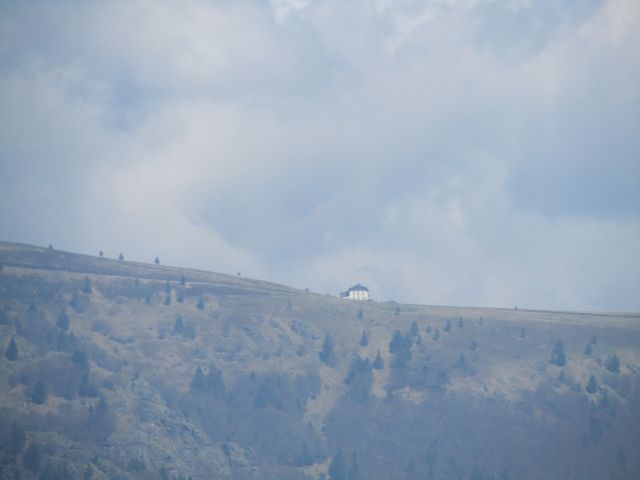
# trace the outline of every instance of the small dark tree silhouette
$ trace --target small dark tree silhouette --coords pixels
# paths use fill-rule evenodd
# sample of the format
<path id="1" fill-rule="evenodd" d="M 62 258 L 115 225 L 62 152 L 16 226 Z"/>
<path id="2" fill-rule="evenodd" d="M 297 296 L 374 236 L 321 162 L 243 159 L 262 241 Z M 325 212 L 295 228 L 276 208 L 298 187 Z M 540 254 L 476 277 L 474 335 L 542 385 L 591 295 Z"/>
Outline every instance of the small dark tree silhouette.
<path id="1" fill-rule="evenodd" d="M 356 316 L 360 321 L 363 317 L 363 312 L 361 308 L 359 308 Z"/>
<path id="2" fill-rule="evenodd" d="M 427 325 L 426 329 L 425 327 L 425 331 L 428 335 L 429 334 L 432 332 L 432 328 L 431 325 Z"/>
<path id="3" fill-rule="evenodd" d="M 439 341 L 440 337 L 440 333 L 438 328 L 437 327 L 433 335 L 432 336 L 432 340 L 437 341 L 435 342 Z"/>
<path id="4" fill-rule="evenodd" d="M 92 292 L 92 286 L 91 281 L 89 277 L 84 277 L 82 291 L 85 294 L 90 295 Z"/>
<path id="5" fill-rule="evenodd" d="M 410 328 L 410 335 L 413 337 L 417 337 L 419 334 L 419 330 L 416 322 L 414 321 L 413 321 Z"/>
<path id="6" fill-rule="evenodd" d="M 470 345 L 469 347 L 471 351 L 475 351 L 476 350 L 478 345 L 476 339 L 475 341 L 475 338 L 471 340 Z"/>
<path id="7" fill-rule="evenodd" d="M 554 348 L 552 351 L 551 357 L 549 361 L 551 363 L 560 366 L 566 365 L 566 358 L 564 346 L 562 340 L 557 340 Z"/>
<path id="8" fill-rule="evenodd" d="M 372 364 L 373 369 L 378 370 L 382 370 L 384 367 L 384 362 L 381 356 L 381 354 L 379 350 L 378 350 L 375 358 Z"/>
<path id="9" fill-rule="evenodd" d="M 167 306 L 171 305 L 171 294 L 169 293 L 168 292 L 165 296 L 164 305 Z"/>
<path id="10" fill-rule="evenodd" d="M 158 265 L 160 264 L 160 260 L 158 256 L 157 256 L 154 261 L 155 264 Z"/>
<path id="11" fill-rule="evenodd" d="M 119 260 L 122 261 L 124 260 L 124 256 L 122 252 L 121 251 L 118 257 Z"/>
<path id="12" fill-rule="evenodd" d="M 613 373 L 619 373 L 620 371 L 620 362 L 618 357 L 616 353 L 614 353 L 606 359 L 604 364 L 608 371 L 612 372 Z"/>
<path id="13" fill-rule="evenodd" d="M 184 275 L 185 274 L 182 274 L 180 280 L 180 284 L 181 286 L 185 286 L 186 284 L 186 279 Z"/>
<path id="14" fill-rule="evenodd" d="M 44 383 L 40 380 L 38 380 L 35 385 L 32 392 L 31 397 L 32 402 L 39 405 L 44 404 L 47 398 L 47 394 L 46 389 Z"/>
<path id="15" fill-rule="evenodd" d="M 590 377 L 587 385 L 585 389 L 589 393 L 596 393 L 596 392 L 598 388 L 597 381 L 594 375 L 590 375 Z"/>
<path id="16" fill-rule="evenodd" d="M 100 250 L 99 255 L 100 258 L 103 258 L 104 255 L 102 250 Z"/>
<path id="17" fill-rule="evenodd" d="M 448 333 L 450 332 L 452 327 L 451 324 L 450 320 L 447 320 L 443 329 L 446 333 Z"/>
<path id="18" fill-rule="evenodd" d="M 206 388 L 205 375 L 201 367 L 198 367 L 195 372 L 190 387 L 192 390 L 196 390 L 205 391 Z"/>
<path id="19" fill-rule="evenodd" d="M 334 350 L 334 342 L 330 334 L 327 333 L 324 341 L 322 350 L 319 354 L 320 360 L 328 366 L 333 367 L 336 365 L 336 358 Z"/>
<path id="20" fill-rule="evenodd" d="M 369 340 L 367 332 L 364 330 L 363 329 L 362 334 L 359 343 L 360 346 L 364 347 L 368 346 L 369 342 Z"/>
<path id="21" fill-rule="evenodd" d="M 178 292 L 177 297 L 176 299 L 178 303 L 184 303 L 185 297 L 185 293 L 183 289 L 180 289 Z"/>
<path id="22" fill-rule="evenodd" d="M 205 306 L 204 298 L 201 296 L 198 301 L 197 306 L 198 309 L 200 310 L 204 310 Z"/>
<path id="23" fill-rule="evenodd" d="M 56 324 L 60 329 L 64 331 L 68 330 L 70 322 L 66 310 L 62 309 L 57 319 Z"/>
<path id="24" fill-rule="evenodd" d="M 588 343 L 585 348 L 584 353 L 584 355 L 589 356 L 593 355 L 592 354 L 592 348 L 591 343 Z"/>
<path id="25" fill-rule="evenodd" d="M 18 357 L 18 350 L 17 345 L 13 337 L 12 337 L 10 341 L 7 349 L 5 353 L 5 357 L 10 361 L 16 361 Z"/>

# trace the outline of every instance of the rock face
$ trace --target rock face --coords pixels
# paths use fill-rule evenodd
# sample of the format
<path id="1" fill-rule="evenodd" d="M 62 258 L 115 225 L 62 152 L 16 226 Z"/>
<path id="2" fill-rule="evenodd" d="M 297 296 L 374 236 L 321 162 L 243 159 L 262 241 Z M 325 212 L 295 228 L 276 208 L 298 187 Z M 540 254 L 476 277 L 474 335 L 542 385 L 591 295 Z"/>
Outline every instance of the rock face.
<path id="1" fill-rule="evenodd" d="M 551 478 L 637 478 L 640 470 L 640 316 L 413 306 L 390 303 L 353 303 L 248 278 L 107 259 L 0 242 L 0 348 L 0 479 L 20 478 L 111 479 L 280 479 Z M 322 362 L 319 354 L 327 337 L 332 339 L 332 362 Z M 561 343 L 563 362 L 556 361 Z"/>

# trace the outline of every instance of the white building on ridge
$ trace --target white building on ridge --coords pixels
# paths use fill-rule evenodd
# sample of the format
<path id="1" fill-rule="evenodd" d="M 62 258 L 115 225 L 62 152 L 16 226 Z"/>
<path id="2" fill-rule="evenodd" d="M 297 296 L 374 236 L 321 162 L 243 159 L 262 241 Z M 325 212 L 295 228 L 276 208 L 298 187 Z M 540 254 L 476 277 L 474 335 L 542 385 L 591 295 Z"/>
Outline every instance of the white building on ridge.
<path id="1" fill-rule="evenodd" d="M 358 283 L 344 292 L 340 294 L 341 297 L 353 300 L 366 301 L 369 299 L 369 292 L 368 288 Z"/>

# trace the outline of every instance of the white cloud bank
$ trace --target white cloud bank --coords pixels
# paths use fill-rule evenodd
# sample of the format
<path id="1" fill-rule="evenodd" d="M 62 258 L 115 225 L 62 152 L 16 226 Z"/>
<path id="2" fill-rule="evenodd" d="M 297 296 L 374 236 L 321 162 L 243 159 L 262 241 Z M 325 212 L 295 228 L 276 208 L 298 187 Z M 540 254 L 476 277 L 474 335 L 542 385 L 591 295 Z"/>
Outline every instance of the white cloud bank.
<path id="1" fill-rule="evenodd" d="M 163 262 L 244 274 L 332 294 L 357 281 L 370 285 L 374 297 L 418 303 L 610 310 L 640 310 L 640 96 L 640 5 L 630 0 L 553 3 L 538 2 L 289 1 L 193 2 L 166 1 L 5 3 L 0 16 L 0 238 L 93 253 L 99 251 L 149 261 L 159 254 Z"/>

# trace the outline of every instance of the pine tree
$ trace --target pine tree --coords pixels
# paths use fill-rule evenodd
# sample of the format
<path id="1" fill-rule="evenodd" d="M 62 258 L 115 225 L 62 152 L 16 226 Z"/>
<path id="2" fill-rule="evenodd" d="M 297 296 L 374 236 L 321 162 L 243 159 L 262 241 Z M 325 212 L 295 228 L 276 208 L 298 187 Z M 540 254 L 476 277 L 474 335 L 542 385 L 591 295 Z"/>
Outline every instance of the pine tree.
<path id="1" fill-rule="evenodd" d="M 362 347 L 367 347 L 369 343 L 369 340 L 367 332 L 364 329 L 362 332 L 361 338 L 359 342 L 359 345 Z"/>
<path id="2" fill-rule="evenodd" d="M 597 381 L 594 375 L 590 375 L 590 377 L 588 383 L 586 387 L 586 391 L 589 393 L 596 393 L 596 392 L 598 388 Z"/>
<path id="3" fill-rule="evenodd" d="M 361 308 L 359 308 L 357 314 L 358 315 L 356 315 L 359 320 L 363 319 L 363 312 Z"/>
<path id="4" fill-rule="evenodd" d="M 103 258 L 103 254 L 104 255 L 102 250 L 100 250 L 99 255 L 100 258 Z"/>
<path id="5" fill-rule="evenodd" d="M 432 337 L 432 340 L 437 341 L 439 341 L 440 337 L 440 334 L 439 329 L 436 328 L 436 329 Z"/>
<path id="6" fill-rule="evenodd" d="M 66 310 L 63 309 L 58 316 L 56 323 L 56 324 L 60 329 L 64 331 L 68 330 L 70 322 Z"/>
<path id="7" fill-rule="evenodd" d="M 200 296 L 197 304 L 197 308 L 200 310 L 204 310 L 205 306 L 204 298 Z"/>
<path id="8" fill-rule="evenodd" d="M 31 397 L 32 402 L 39 405 L 44 404 L 47 398 L 47 394 L 45 386 L 42 381 L 38 380 L 35 385 L 32 392 Z"/>
<path id="9" fill-rule="evenodd" d="M 564 346 L 562 340 L 557 340 L 549 361 L 551 363 L 560 366 L 566 365 L 566 358 Z"/>
<path id="10" fill-rule="evenodd" d="M 124 257 L 122 252 L 121 251 L 118 257 L 119 260 L 122 261 L 124 260 Z"/>
<path id="11" fill-rule="evenodd" d="M 320 360 L 328 366 L 333 367 L 336 365 L 336 358 L 334 350 L 334 342 L 330 334 L 327 333 L 324 341 L 322 350 L 319 354 Z"/>
<path id="12" fill-rule="evenodd" d="M 180 315 L 176 317 L 174 325 L 172 332 L 172 335 L 179 335 L 183 333 L 184 327 L 183 320 L 181 316 Z"/>
<path id="13" fill-rule="evenodd" d="M 615 353 L 606 359 L 604 364 L 608 371 L 609 371 L 613 373 L 619 373 L 620 371 L 620 362 L 618 357 Z"/>
<path id="14" fill-rule="evenodd" d="M 194 376 L 190 385 L 191 390 L 196 390 L 205 391 L 206 389 L 205 380 L 205 376 L 203 371 L 201 367 L 198 367 L 195 372 Z"/>
<path id="15" fill-rule="evenodd" d="M 184 303 L 185 297 L 185 293 L 183 289 L 180 289 L 178 292 L 176 300 L 179 303 Z"/>
<path id="16" fill-rule="evenodd" d="M 384 362 L 381 356 L 381 354 L 379 350 L 378 349 L 376 356 L 372 365 L 373 369 L 378 370 L 382 370 L 384 367 Z"/>
<path id="17" fill-rule="evenodd" d="M 171 305 L 171 294 L 169 293 L 168 292 L 165 296 L 164 305 L 167 306 Z"/>
<path id="18" fill-rule="evenodd" d="M 158 256 L 157 256 L 154 261 L 155 264 L 158 265 L 160 264 L 160 260 Z"/>
<path id="19" fill-rule="evenodd" d="M 450 332 L 452 327 L 451 324 L 450 320 L 447 320 L 443 329 L 446 333 L 448 333 Z"/>
<path id="20" fill-rule="evenodd" d="M 418 327 L 415 321 L 413 321 L 410 328 L 410 334 L 413 338 L 414 337 L 418 336 L 419 332 Z"/>
<path id="21" fill-rule="evenodd" d="M 92 293 L 92 289 L 91 280 L 88 278 L 90 277 L 85 277 L 83 281 L 83 285 L 82 292 L 85 294 L 89 295 Z"/>
<path id="22" fill-rule="evenodd" d="M 182 274 L 180 280 L 180 284 L 181 286 L 185 286 L 186 284 L 186 279 L 184 275 L 185 274 Z"/>
<path id="23" fill-rule="evenodd" d="M 584 355 L 589 356 L 593 355 L 592 354 L 592 350 L 591 343 L 588 343 L 585 348 L 584 353 Z"/>
<path id="24" fill-rule="evenodd" d="M 13 337 L 12 337 L 10 341 L 7 349 L 5 353 L 5 357 L 10 361 L 16 361 L 18 357 L 18 350 L 17 345 Z"/>
<path id="25" fill-rule="evenodd" d="M 478 345 L 476 340 L 474 339 L 472 339 L 469 347 L 471 351 L 475 351 L 476 350 Z"/>

